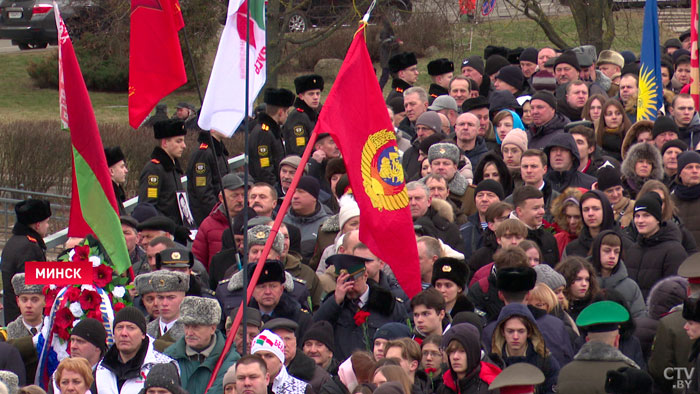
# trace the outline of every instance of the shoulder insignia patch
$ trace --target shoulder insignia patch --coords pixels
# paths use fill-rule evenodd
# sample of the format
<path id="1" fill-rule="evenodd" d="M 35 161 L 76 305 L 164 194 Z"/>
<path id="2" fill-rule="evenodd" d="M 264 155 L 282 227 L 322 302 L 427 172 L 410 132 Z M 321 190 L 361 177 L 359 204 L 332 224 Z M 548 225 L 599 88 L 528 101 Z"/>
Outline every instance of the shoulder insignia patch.
<path id="1" fill-rule="evenodd" d="M 266 145 L 262 145 L 258 146 L 258 154 L 261 156 L 268 156 L 269 152 L 268 146 Z"/>
<path id="2" fill-rule="evenodd" d="M 160 164 L 160 161 L 159 160 L 154 158 L 155 159 L 151 159 L 151 162 L 155 164 Z"/>
<path id="3" fill-rule="evenodd" d="M 195 172 L 198 174 L 205 174 L 206 172 L 206 164 L 202 162 L 199 162 L 195 163 Z"/>
<path id="4" fill-rule="evenodd" d="M 297 125 L 293 127 L 293 131 L 295 136 L 300 137 L 298 136 L 303 136 L 305 132 L 305 127 L 302 125 Z"/>
<path id="5" fill-rule="evenodd" d="M 158 175 L 148 175 L 147 179 L 148 181 L 148 185 L 151 186 L 157 186 L 159 182 L 159 178 Z"/>
<path id="6" fill-rule="evenodd" d="M 431 93 L 430 96 L 434 98 L 436 98 L 439 96 L 433 93 Z"/>
<path id="7" fill-rule="evenodd" d="M 199 149 L 202 150 L 206 150 L 208 148 L 208 144 L 204 143 L 201 143 Z"/>
<path id="8" fill-rule="evenodd" d="M 37 239 L 28 235 L 27 234 L 27 239 L 31 242 L 36 243 L 38 242 Z"/>

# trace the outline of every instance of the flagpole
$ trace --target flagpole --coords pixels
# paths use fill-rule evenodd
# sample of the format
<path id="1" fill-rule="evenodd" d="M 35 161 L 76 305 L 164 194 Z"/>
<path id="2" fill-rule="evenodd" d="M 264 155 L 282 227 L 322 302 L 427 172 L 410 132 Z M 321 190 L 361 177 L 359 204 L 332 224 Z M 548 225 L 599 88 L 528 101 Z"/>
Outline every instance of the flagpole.
<path id="1" fill-rule="evenodd" d="M 247 253 L 248 247 L 248 239 L 247 235 L 248 231 L 248 194 L 249 172 L 249 162 L 248 158 L 249 146 L 249 109 L 250 99 L 249 95 L 250 85 L 250 66 L 249 62 L 250 52 L 250 2 L 246 3 L 246 35 L 245 68 L 245 86 L 244 101 L 245 99 L 243 124 L 244 128 L 244 186 L 243 241 L 242 266 L 243 276 L 243 288 L 247 290 L 249 285 L 248 280 L 248 257 Z M 242 349 L 242 353 L 245 354 L 247 349 L 247 308 L 249 297 L 247 297 L 239 309 L 237 316 L 241 316 L 242 320 Z M 223 355 L 228 352 L 223 352 L 216 366 L 217 372 L 224 360 Z M 215 373 L 211 379 L 209 385 L 213 384 Z M 226 350 L 230 347 L 228 339 Z M 252 283 L 257 283 L 257 276 Z M 237 326 L 233 325 L 232 328 L 237 330 Z M 235 331 L 231 331 L 234 333 L 231 337 L 235 336 Z M 270 238 L 266 241 L 270 244 Z"/>
<path id="2" fill-rule="evenodd" d="M 200 102 L 200 109 L 203 103 L 203 96 L 201 90 L 197 72 L 189 43 L 188 36 L 186 32 L 186 27 L 183 27 L 182 30 L 185 43 L 187 50 L 188 56 L 191 64 L 193 76 L 194 76 L 196 86 Z M 184 21 L 184 14 L 183 19 Z"/>

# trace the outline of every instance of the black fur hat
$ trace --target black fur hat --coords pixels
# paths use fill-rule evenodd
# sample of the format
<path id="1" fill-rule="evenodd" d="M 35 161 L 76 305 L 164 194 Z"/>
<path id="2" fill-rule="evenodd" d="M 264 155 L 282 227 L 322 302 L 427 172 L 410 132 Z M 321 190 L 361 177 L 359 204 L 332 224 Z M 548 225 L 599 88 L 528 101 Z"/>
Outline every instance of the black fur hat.
<path id="1" fill-rule="evenodd" d="M 448 257 L 441 257 L 436 260 L 433 266 L 433 269 L 431 283 L 434 287 L 437 279 L 447 279 L 452 281 L 464 290 L 469 276 L 469 269 L 464 260 Z"/>
<path id="2" fill-rule="evenodd" d="M 403 52 L 393 56 L 389 60 L 389 68 L 392 73 L 396 73 L 417 64 L 417 59 L 414 53 L 410 52 Z"/>

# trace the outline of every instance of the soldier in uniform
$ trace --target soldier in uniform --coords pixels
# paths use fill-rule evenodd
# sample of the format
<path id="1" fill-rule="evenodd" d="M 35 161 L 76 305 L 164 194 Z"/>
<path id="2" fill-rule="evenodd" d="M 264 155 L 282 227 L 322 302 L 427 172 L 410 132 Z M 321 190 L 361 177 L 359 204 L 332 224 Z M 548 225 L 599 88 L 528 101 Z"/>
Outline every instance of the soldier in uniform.
<path id="1" fill-rule="evenodd" d="M 284 156 L 284 150 L 281 127 L 287 119 L 288 114 L 287 110 L 294 103 L 294 96 L 292 92 L 286 89 L 267 88 L 264 94 L 265 112 L 259 114 L 256 125 L 249 135 L 249 144 L 250 150 L 248 154 L 250 162 L 250 174 L 256 182 L 265 182 L 272 185 L 276 184 L 278 180 L 279 164 Z"/>
<path id="2" fill-rule="evenodd" d="M 489 386 L 489 390 L 499 390 L 504 393 L 513 391 L 524 394 L 532 394 L 536 393 L 536 387 L 545 381 L 545 377 L 542 371 L 537 367 L 526 362 L 519 362 L 509 366 L 496 376 Z"/>
<path id="3" fill-rule="evenodd" d="M 432 104 L 435 99 L 439 96 L 449 94 L 449 86 L 453 76 L 454 70 L 454 66 L 453 62 L 446 58 L 439 58 L 428 63 L 427 68 L 432 82 L 429 88 L 429 104 Z"/>
<path id="4" fill-rule="evenodd" d="M 195 264 L 193 253 L 186 249 L 176 247 L 163 250 L 156 255 L 155 266 L 157 270 L 165 270 L 177 272 L 187 275 L 189 278 L 189 287 L 185 294 L 189 296 L 196 296 L 213 298 L 214 294 L 207 284 L 209 277 L 203 278 L 192 269 Z"/>
<path id="5" fill-rule="evenodd" d="M 126 181 L 126 177 L 128 173 L 128 169 L 125 160 L 124 154 L 119 146 L 109 147 L 104 148 L 104 151 L 114 191 L 118 206 L 120 216 L 123 215 L 127 215 L 126 211 L 123 204 L 126 199 L 126 195 L 123 186 Z"/>
<path id="6" fill-rule="evenodd" d="M 154 136 L 158 141 L 158 145 L 154 149 L 151 155 L 151 159 L 144 167 L 140 175 L 138 197 L 138 203 L 148 202 L 153 204 L 160 213 L 174 221 L 178 225 L 182 224 L 178 203 L 177 192 L 185 192 L 180 179 L 183 174 L 179 161 L 186 147 L 184 137 L 187 132 L 182 121 L 177 120 L 159 121 L 154 126 Z"/>
<path id="7" fill-rule="evenodd" d="M 392 76 L 392 89 L 386 99 L 386 103 L 389 103 L 394 97 L 403 97 L 403 92 L 414 85 L 417 81 L 419 72 L 417 66 L 417 59 L 414 53 L 410 52 L 403 52 L 394 56 L 389 59 L 389 66 Z"/>
<path id="8" fill-rule="evenodd" d="M 25 273 L 18 273 L 12 277 L 12 286 L 17 297 L 21 315 L 7 325 L 7 335 L 8 339 L 15 339 L 27 336 L 33 336 L 40 332 L 43 325 L 43 312 L 45 305 L 45 297 L 42 291 L 44 285 L 25 285 Z"/>
<path id="9" fill-rule="evenodd" d="M 218 166 L 218 174 L 222 177 L 230 172 L 227 161 L 229 153 L 223 143 L 224 135 L 217 131 L 211 130 L 211 140 L 208 132 L 200 132 L 198 140 L 200 148 L 193 152 L 188 163 L 187 173 L 188 183 L 187 187 L 190 207 L 195 221 L 198 227 L 210 213 L 218 201 L 218 195 L 221 190 L 220 179 L 217 175 Z"/>
<path id="10" fill-rule="evenodd" d="M 187 290 L 189 289 L 189 278 L 184 274 L 177 272 L 162 270 L 150 274 L 151 276 L 150 281 L 156 294 L 156 305 L 160 314 L 159 318 L 152 321 L 147 324 L 146 333 L 157 340 L 154 344 L 155 349 L 161 352 L 180 338 L 184 336 L 184 325 L 178 321 L 181 301 L 185 298 Z"/>
<path id="11" fill-rule="evenodd" d="M 51 210 L 49 201 L 34 199 L 29 199 L 15 204 L 15 210 L 17 221 L 12 230 L 12 236 L 7 242 L 2 250 L 1 261 L 2 277 L 4 293 L 3 299 L 4 307 L 4 322 L 10 322 L 16 319 L 20 314 L 11 280 L 15 274 L 25 272 L 25 261 L 46 261 L 46 246 L 43 239 L 48 233 Z"/>
<path id="12" fill-rule="evenodd" d="M 320 75 L 312 74 L 297 77 L 294 81 L 297 97 L 294 102 L 294 109 L 289 115 L 283 129 L 286 153 L 302 156 L 309 139 L 310 135 L 314 128 L 321 108 L 321 94 L 324 88 L 324 80 Z"/>

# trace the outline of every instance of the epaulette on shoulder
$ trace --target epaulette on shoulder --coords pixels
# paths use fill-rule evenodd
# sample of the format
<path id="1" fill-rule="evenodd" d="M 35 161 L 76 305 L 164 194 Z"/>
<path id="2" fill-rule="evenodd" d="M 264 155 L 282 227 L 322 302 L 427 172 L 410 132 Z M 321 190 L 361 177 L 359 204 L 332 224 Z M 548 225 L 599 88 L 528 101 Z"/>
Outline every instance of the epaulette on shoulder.
<path id="1" fill-rule="evenodd" d="M 297 107 L 296 110 L 301 113 L 304 113 L 305 112 L 303 108 L 301 108 Z"/>
<path id="2" fill-rule="evenodd" d="M 160 161 L 157 159 L 153 158 L 152 160 L 151 158 L 151 162 L 155 164 L 160 164 Z"/>
<path id="3" fill-rule="evenodd" d="M 31 236 L 27 235 L 27 239 L 31 242 L 36 243 L 38 242 L 37 239 Z"/>
<path id="4" fill-rule="evenodd" d="M 404 303 L 404 300 L 402 298 L 396 297 L 395 296 L 396 301 L 400 303 Z"/>
<path id="5" fill-rule="evenodd" d="M 397 88 L 395 89 L 397 92 L 402 93 L 404 92 L 404 89 L 399 87 L 395 87 Z"/>
<path id="6" fill-rule="evenodd" d="M 203 292 L 208 294 L 212 296 L 215 296 L 215 291 L 207 288 L 205 288 L 204 287 Z"/>
<path id="7" fill-rule="evenodd" d="M 208 148 L 208 144 L 204 143 L 201 143 L 199 147 L 200 150 L 206 150 Z"/>
<path id="8" fill-rule="evenodd" d="M 263 131 L 267 131 L 271 129 L 270 128 L 267 124 L 263 123 L 261 124 L 261 128 Z"/>

